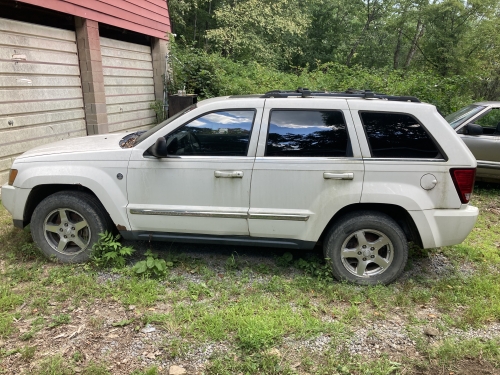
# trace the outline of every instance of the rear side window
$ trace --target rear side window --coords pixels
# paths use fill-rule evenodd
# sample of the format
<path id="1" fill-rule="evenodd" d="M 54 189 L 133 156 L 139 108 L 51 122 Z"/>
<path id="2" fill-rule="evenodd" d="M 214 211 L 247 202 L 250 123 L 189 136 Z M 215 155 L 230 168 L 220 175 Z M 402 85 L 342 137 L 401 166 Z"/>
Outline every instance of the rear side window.
<path id="1" fill-rule="evenodd" d="M 430 159 L 442 157 L 439 150 L 432 139 L 422 125 L 412 116 L 407 114 L 393 113 L 369 112 L 360 112 L 361 117 L 367 137 L 371 152 L 372 157 L 387 158 L 421 158 Z"/>
<path id="2" fill-rule="evenodd" d="M 271 112 L 265 156 L 284 157 L 340 157 L 351 156 L 352 152 L 348 148 L 348 137 L 346 125 L 342 112 L 333 110 L 272 110 Z"/>

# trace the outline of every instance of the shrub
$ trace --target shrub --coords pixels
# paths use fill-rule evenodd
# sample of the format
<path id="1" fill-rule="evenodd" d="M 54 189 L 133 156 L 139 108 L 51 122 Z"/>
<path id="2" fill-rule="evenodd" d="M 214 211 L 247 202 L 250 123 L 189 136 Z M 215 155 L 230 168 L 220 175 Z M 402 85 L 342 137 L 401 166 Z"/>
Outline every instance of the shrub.
<path id="1" fill-rule="evenodd" d="M 134 265 L 133 270 L 137 275 L 143 276 L 149 278 L 159 278 L 167 276 L 167 267 L 173 267 L 173 262 L 167 262 L 163 259 L 161 259 L 155 254 L 150 250 L 145 252 L 146 259 L 138 262 Z"/>
<path id="2" fill-rule="evenodd" d="M 99 240 L 93 245 L 92 250 L 91 258 L 98 267 L 105 268 L 111 267 L 122 268 L 126 265 L 126 259 L 131 256 L 134 251 L 133 247 L 124 247 L 119 241 L 120 235 L 115 236 L 108 231 L 99 234 Z"/>
<path id="3" fill-rule="evenodd" d="M 443 77 L 432 71 L 409 71 L 384 68 L 372 69 L 359 66 L 350 67 L 337 63 L 320 64 L 316 67 L 296 68 L 294 72 L 284 72 L 253 62 L 236 62 L 222 56 L 191 48 L 181 48 L 174 45 L 172 51 L 175 58 L 172 59 L 175 81 L 168 83 L 170 92 L 175 92 L 185 85 L 188 92 L 198 94 L 201 99 L 218 96 L 262 93 L 273 90 L 294 90 L 300 87 L 306 87 L 312 90 L 343 91 L 349 88 L 360 89 L 367 89 L 391 95 L 403 95 L 416 96 L 422 101 L 436 105 L 442 113 L 447 114 L 479 98 L 473 98 L 472 88 L 475 77 L 459 76 Z"/>

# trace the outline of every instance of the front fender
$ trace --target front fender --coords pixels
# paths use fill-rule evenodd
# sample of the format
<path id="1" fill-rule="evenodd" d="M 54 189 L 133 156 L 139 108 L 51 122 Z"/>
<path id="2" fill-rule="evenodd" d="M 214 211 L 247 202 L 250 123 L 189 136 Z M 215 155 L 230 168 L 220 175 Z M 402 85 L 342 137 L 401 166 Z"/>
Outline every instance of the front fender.
<path id="1" fill-rule="evenodd" d="M 127 231 L 130 227 L 126 211 L 126 208 L 128 203 L 126 190 L 127 180 L 127 171 L 128 161 L 114 161 L 110 162 L 92 161 L 83 162 L 79 161 L 74 161 L 70 162 L 44 163 L 21 163 L 17 165 L 19 173 L 15 181 L 15 186 L 24 189 L 30 189 L 42 185 L 54 185 L 60 184 L 77 185 L 85 187 L 92 191 L 97 197 L 103 205 L 116 225 L 120 225 L 125 227 Z M 116 177 L 119 173 L 123 176 L 121 180 Z"/>

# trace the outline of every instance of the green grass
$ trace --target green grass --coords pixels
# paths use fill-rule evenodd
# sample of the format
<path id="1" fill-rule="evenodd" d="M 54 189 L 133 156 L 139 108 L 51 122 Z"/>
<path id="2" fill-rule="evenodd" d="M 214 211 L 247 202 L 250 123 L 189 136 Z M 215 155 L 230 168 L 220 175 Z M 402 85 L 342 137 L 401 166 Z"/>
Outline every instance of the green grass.
<path id="1" fill-rule="evenodd" d="M 247 250 L 236 248 L 214 266 L 209 261 L 192 257 L 171 247 L 167 253 L 158 254 L 173 266 L 165 278 L 156 280 L 134 275 L 130 268 L 104 272 L 112 275 L 105 281 L 99 278 L 102 272 L 91 265 L 64 265 L 51 263 L 41 256 L 32 241 L 28 230 L 13 229 L 9 214 L 0 206 L 0 341 L 9 340 L 9 347 L 0 347 L 0 369 L 5 359 L 36 363 L 32 374 L 72 374 L 76 365 L 83 374 L 110 374 L 108 354 L 93 353 L 90 358 L 79 351 L 47 357 L 35 343 L 55 335 L 55 330 L 74 332 L 81 308 L 90 313 L 85 330 L 103 333 L 111 329 L 137 332 L 148 323 L 156 326 L 160 335 L 156 343 L 162 353 L 160 357 L 182 362 L 186 355 L 207 344 L 223 345 L 226 349 L 212 354 L 204 370 L 206 374 L 409 374 L 425 369 L 452 369 L 456 361 L 485 361 L 492 366 L 500 367 L 499 340 L 460 340 L 456 337 L 440 338 L 432 345 L 422 332 L 424 326 L 433 325 L 443 334 L 452 328 L 475 329 L 500 321 L 500 190 L 498 186 L 482 184 L 476 187 L 472 203 L 481 209 L 476 227 L 462 244 L 423 251 L 413 247 L 408 267 L 411 276 L 388 286 L 360 287 L 333 281 L 322 261 L 314 254 L 277 252 L 276 256 L 262 263 L 252 263 L 239 254 Z M 359 328 L 374 322 L 386 322 L 397 312 L 404 320 L 404 326 L 423 357 L 390 359 L 384 352 L 372 359 L 361 358 L 348 352 L 345 345 Z M 321 352 L 289 352 L 288 342 L 314 339 L 321 335 L 331 340 Z M 445 256 L 450 263 L 448 272 L 436 274 L 431 270 L 415 268 L 426 264 L 428 257 Z M 129 315 L 107 318 L 91 313 L 102 305 L 122 308 Z M 166 370 L 153 366 L 130 369 L 136 375 L 154 375 Z M 433 318 L 418 313 L 425 308 L 434 308 Z M 275 355 L 269 350 L 277 348 L 281 354 Z"/>

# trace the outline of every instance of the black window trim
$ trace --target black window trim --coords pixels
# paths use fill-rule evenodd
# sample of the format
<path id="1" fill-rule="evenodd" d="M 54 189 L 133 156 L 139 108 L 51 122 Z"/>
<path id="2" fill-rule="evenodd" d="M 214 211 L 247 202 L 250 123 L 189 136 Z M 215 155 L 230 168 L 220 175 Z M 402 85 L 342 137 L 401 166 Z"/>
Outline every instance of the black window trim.
<path id="1" fill-rule="evenodd" d="M 302 111 L 300 112 L 309 111 L 309 112 L 316 111 L 336 111 L 341 113 L 346 129 L 348 143 L 347 148 L 351 143 L 351 150 L 353 153 L 352 146 L 351 136 L 348 128 L 348 124 L 344 115 L 344 110 L 340 109 L 336 109 L 328 108 L 324 109 L 318 108 L 303 108 L 305 109 L 295 108 L 292 109 L 288 108 L 272 108 L 269 112 L 265 142 L 265 146 L 263 158 L 269 158 L 292 159 L 298 158 L 303 159 L 313 159 L 318 160 L 323 159 L 327 160 L 334 159 L 342 159 L 355 160 L 354 155 L 350 156 L 342 156 L 338 157 L 332 156 L 333 157 L 323 156 L 266 156 L 267 151 L 269 134 L 270 129 L 272 112 L 275 111 Z"/>
<path id="2" fill-rule="evenodd" d="M 370 153 L 369 159 L 365 158 L 363 160 L 380 161 L 416 161 L 420 162 L 424 161 L 431 162 L 446 162 L 449 160 L 446 154 L 440 145 L 436 140 L 432 134 L 427 129 L 418 119 L 415 115 L 405 112 L 383 111 L 358 110 L 358 115 L 363 128 L 364 133 L 365 137 Z M 425 158 L 416 158 L 386 157 L 388 158 L 380 157 L 374 157 L 368 135 L 366 132 L 366 127 L 364 123 L 361 114 L 364 113 L 374 113 L 391 114 L 406 115 L 412 117 L 425 131 L 439 152 L 441 158 L 431 158 L 433 159 Z"/>
<path id="3" fill-rule="evenodd" d="M 228 111 L 253 111 L 253 115 L 252 124 L 250 130 L 250 134 L 248 142 L 246 151 L 246 155 L 234 155 L 230 156 L 220 155 L 173 155 L 172 158 L 181 158 L 179 159 L 188 158 L 247 158 L 248 156 L 250 143 L 251 143 L 256 116 L 257 112 L 257 108 L 228 108 L 226 109 L 217 109 L 206 112 L 189 120 L 182 124 L 177 127 L 170 132 L 165 135 L 165 139 L 174 132 L 186 125 L 196 120 L 201 117 L 205 116 L 212 113 Z"/>

